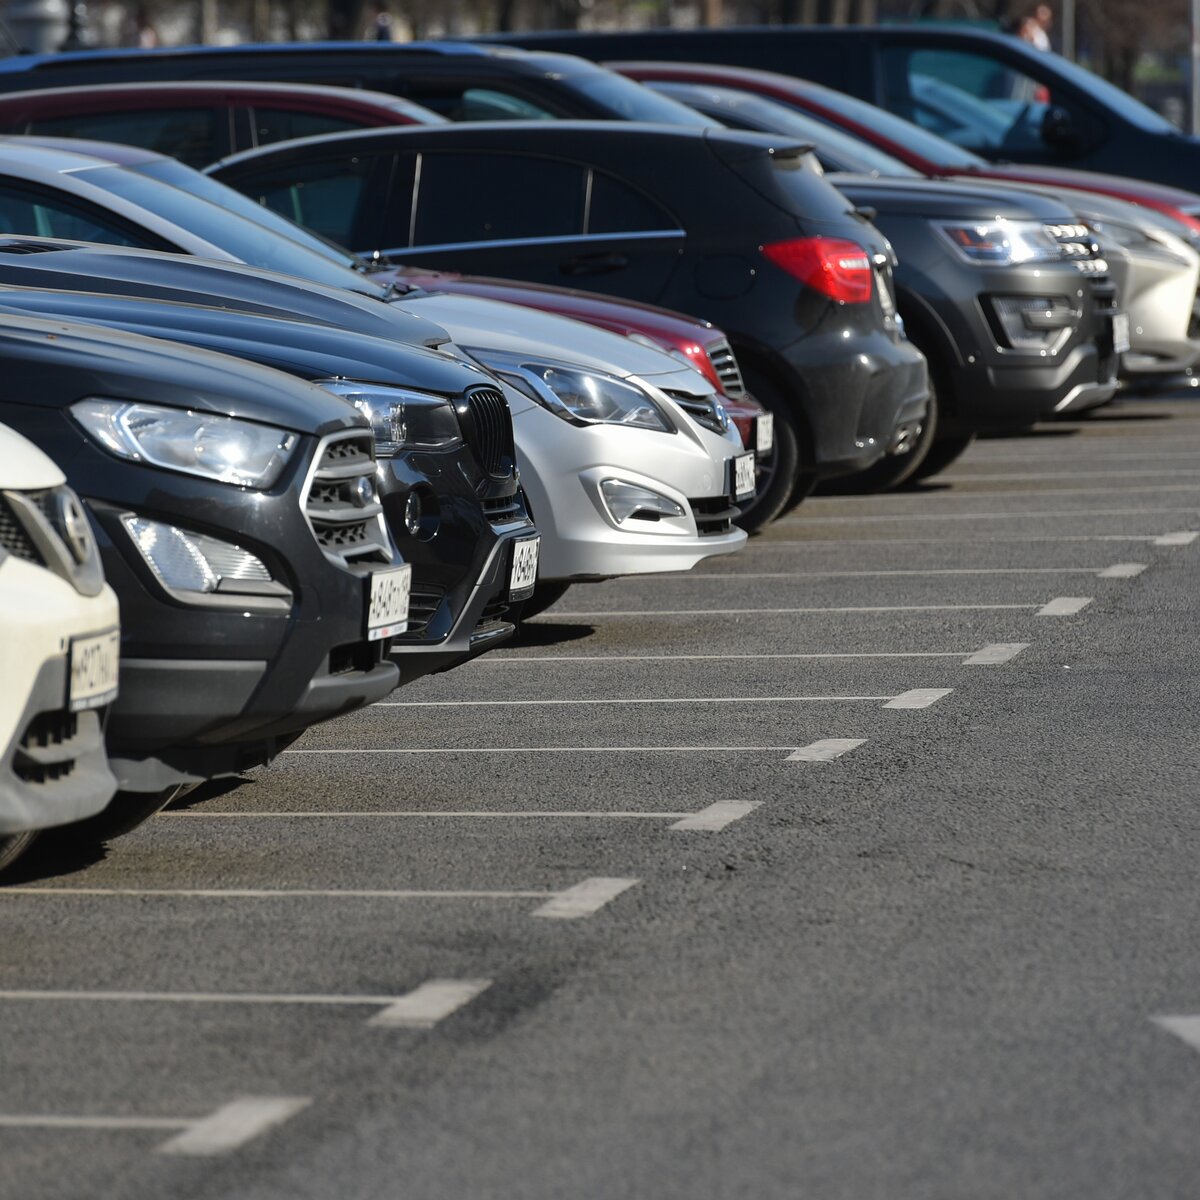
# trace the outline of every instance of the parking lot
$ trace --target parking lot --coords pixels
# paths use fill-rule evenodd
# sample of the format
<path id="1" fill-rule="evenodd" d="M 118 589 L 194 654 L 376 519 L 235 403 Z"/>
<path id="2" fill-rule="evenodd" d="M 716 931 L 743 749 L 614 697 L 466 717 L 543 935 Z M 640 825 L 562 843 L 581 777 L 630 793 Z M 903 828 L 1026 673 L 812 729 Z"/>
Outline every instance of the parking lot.
<path id="1" fill-rule="evenodd" d="M 267 770 L 187 797 L 91 862 L 41 847 L 3 891 L 0 995 L 7 1068 L 0 1080 L 0 1194 L 34 1200 L 532 1197 L 1106 1197 L 1194 1195 L 1200 1071 L 1200 907 L 1190 846 L 1197 833 L 1196 563 L 1200 562 L 1200 405 L 1184 398 L 1131 401 L 1027 437 L 981 441 L 932 485 L 890 496 L 815 496 L 733 558 L 711 560 L 690 574 L 576 586 L 514 644 L 309 733 Z"/>

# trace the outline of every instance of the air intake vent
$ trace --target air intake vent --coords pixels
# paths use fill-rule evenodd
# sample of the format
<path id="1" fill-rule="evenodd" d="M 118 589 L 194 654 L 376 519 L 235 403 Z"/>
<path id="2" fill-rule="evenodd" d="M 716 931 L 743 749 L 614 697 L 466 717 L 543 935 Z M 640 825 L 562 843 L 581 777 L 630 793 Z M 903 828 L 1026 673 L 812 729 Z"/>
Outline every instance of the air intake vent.
<path id="1" fill-rule="evenodd" d="M 0 494 L 0 547 L 16 557 L 35 564 L 44 565 L 44 561 L 23 526 L 17 518 L 7 500 Z"/>

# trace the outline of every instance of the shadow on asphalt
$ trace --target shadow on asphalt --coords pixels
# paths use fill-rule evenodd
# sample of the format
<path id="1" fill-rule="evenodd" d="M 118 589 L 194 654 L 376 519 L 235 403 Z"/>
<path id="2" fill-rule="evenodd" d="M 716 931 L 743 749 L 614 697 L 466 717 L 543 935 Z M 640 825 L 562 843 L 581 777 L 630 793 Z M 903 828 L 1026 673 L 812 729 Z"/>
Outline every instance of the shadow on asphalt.
<path id="1" fill-rule="evenodd" d="M 15 886 L 34 883 L 79 872 L 105 859 L 108 855 L 107 845 L 101 843 L 80 841 L 62 835 L 60 831 L 51 830 L 42 833 L 23 856 L 10 868 L 0 875 L 0 887 Z"/>
<path id="2" fill-rule="evenodd" d="M 595 627 L 590 625 L 541 622 L 535 623 L 523 622 L 509 645 L 525 647 L 551 646 L 581 640 L 595 634 Z M 553 618 L 552 612 L 549 616 Z"/>

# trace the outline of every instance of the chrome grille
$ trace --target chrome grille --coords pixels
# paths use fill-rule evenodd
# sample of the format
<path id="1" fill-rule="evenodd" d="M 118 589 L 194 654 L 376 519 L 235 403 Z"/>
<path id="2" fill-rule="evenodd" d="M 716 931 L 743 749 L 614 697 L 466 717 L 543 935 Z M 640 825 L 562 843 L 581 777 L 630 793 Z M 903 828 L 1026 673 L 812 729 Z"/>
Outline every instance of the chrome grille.
<path id="1" fill-rule="evenodd" d="M 376 489 L 376 467 L 373 435 L 360 430 L 330 435 L 319 446 L 302 500 L 305 515 L 317 541 L 327 556 L 343 565 L 360 562 L 391 561 L 390 544 Z"/>
<path id="2" fill-rule="evenodd" d="M 8 501 L 0 494 L 0 547 L 16 557 L 40 565 L 44 565 L 44 560 L 34 545 L 24 527 L 17 517 Z"/>
<path id="3" fill-rule="evenodd" d="M 725 395 L 732 397 L 741 397 L 746 390 L 740 368 L 733 350 L 726 340 L 709 346 L 707 352 L 711 364 L 721 382 Z"/>
<path id="4" fill-rule="evenodd" d="M 465 398 L 465 412 L 459 411 L 465 437 L 483 471 L 492 478 L 505 478 L 512 474 L 515 464 L 511 413 L 504 395 L 497 388 L 479 387 L 468 392 Z"/>
<path id="5" fill-rule="evenodd" d="M 698 423 L 709 430 L 723 435 L 729 426 L 729 419 L 723 408 L 717 401 L 715 394 L 703 397 L 672 391 L 665 393 Z"/>

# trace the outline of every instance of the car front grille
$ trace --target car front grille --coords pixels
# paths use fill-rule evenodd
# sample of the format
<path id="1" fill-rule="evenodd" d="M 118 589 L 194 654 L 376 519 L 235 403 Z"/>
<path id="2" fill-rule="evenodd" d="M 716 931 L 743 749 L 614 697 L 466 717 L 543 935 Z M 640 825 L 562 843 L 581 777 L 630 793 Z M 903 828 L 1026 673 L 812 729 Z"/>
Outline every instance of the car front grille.
<path id="1" fill-rule="evenodd" d="M 465 438 L 483 471 L 493 478 L 506 478 L 514 472 L 515 460 L 511 413 L 503 393 L 492 387 L 479 387 L 468 391 L 459 412 Z"/>
<path id="2" fill-rule="evenodd" d="M 725 395 L 732 397 L 740 397 L 746 392 L 743 377 L 733 350 L 727 340 L 709 345 L 707 352 L 711 364 L 721 382 Z"/>
<path id="3" fill-rule="evenodd" d="M 343 565 L 391 560 L 390 546 L 376 489 L 376 468 L 373 437 L 367 432 L 356 430 L 330 435 L 321 442 L 303 496 L 304 513 L 318 543 L 327 556 Z"/>
<path id="4" fill-rule="evenodd" d="M 0 494 L 0 547 L 17 558 L 40 565 L 44 565 L 44 560 L 6 499 Z"/>
<path id="5" fill-rule="evenodd" d="M 509 609 L 508 603 L 501 599 L 494 599 L 485 607 L 473 632 L 473 637 L 494 632 L 508 624 L 504 619 Z"/>
<path id="6" fill-rule="evenodd" d="M 716 536 L 730 532 L 735 518 L 740 515 L 738 509 L 731 506 L 727 496 L 691 499 L 687 500 L 692 509 L 699 536 Z"/>
<path id="7" fill-rule="evenodd" d="M 715 394 L 709 397 L 699 397 L 674 391 L 667 391 L 667 395 L 699 424 L 715 433 L 724 434 L 729 424 L 728 416 L 718 405 Z"/>

